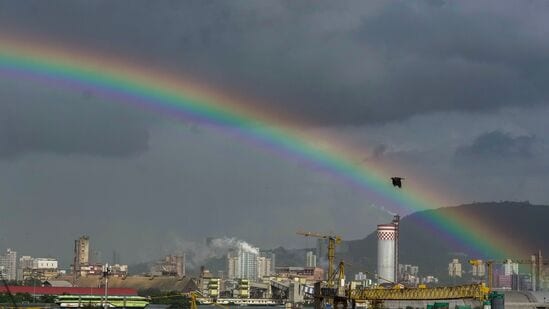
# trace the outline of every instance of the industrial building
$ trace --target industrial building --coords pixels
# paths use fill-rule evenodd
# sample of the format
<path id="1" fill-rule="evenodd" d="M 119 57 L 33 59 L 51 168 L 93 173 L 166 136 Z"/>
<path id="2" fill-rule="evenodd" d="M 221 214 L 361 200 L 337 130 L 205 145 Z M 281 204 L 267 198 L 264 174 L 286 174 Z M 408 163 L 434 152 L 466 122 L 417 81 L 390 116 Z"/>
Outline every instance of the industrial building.
<path id="1" fill-rule="evenodd" d="M 289 279 L 299 278 L 304 279 L 310 281 L 319 281 L 324 280 L 324 269 L 317 267 L 276 267 L 276 273 L 278 277 L 285 278 L 291 278 Z"/>
<path id="2" fill-rule="evenodd" d="M 399 227 L 399 223 L 400 219 L 398 215 L 396 215 L 391 223 L 387 224 L 381 224 L 377 226 L 378 252 L 378 266 L 377 270 L 378 278 L 378 283 L 392 283 L 397 281 L 398 275 L 398 249 Z"/>
<path id="3" fill-rule="evenodd" d="M 59 275 L 58 264 L 58 260 L 51 258 L 33 258 L 30 256 L 22 256 L 19 260 L 19 266 L 17 270 L 17 280 L 23 280 L 23 281 L 32 279 L 45 280 L 50 280 L 57 277 Z"/>
<path id="4" fill-rule="evenodd" d="M 150 271 L 152 275 L 159 276 L 167 276 L 184 277 L 186 273 L 185 260 L 185 254 L 179 255 L 168 255 L 151 267 Z"/>
<path id="5" fill-rule="evenodd" d="M 85 235 L 75 240 L 74 247 L 73 273 L 75 277 L 83 276 L 87 276 L 86 268 L 89 266 L 90 262 L 89 258 L 90 254 L 90 240 L 89 236 Z"/>

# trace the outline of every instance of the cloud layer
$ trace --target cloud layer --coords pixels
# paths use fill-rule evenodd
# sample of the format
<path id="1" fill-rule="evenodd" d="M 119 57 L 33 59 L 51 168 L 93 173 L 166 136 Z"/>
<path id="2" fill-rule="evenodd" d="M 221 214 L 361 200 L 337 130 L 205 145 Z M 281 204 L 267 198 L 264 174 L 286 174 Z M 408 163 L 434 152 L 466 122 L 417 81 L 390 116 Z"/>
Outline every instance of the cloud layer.
<path id="1" fill-rule="evenodd" d="M 321 1 L 297 3 L 291 1 L 261 2 L 234 1 L 223 3 L 204 1 L 105 1 L 83 2 L 66 1 L 54 6 L 40 0 L 3 3 L 1 23 L 4 28 L 51 36 L 53 40 L 67 41 L 79 46 L 111 52 L 121 57 L 136 57 L 145 65 L 165 66 L 194 76 L 215 85 L 257 97 L 258 104 L 276 104 L 279 108 L 325 124 L 368 124 L 405 119 L 413 115 L 442 111 L 490 111 L 506 106 L 525 106 L 546 103 L 549 68 L 549 43 L 543 34 L 549 25 L 546 17 L 549 12 L 547 3 L 534 1 L 518 4 L 510 1 L 460 2 L 432 1 L 411 1 L 386 3 L 366 2 L 348 2 L 344 5 Z"/>

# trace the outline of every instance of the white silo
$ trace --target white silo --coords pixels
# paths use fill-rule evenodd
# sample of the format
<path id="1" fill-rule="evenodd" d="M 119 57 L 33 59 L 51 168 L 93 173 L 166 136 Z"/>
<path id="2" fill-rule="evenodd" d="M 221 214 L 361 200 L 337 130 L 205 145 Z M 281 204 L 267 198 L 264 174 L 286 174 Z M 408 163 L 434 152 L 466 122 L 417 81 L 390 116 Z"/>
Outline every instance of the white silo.
<path id="1" fill-rule="evenodd" d="M 383 224 L 377 226 L 378 248 L 378 283 L 382 283 L 395 282 L 395 266 L 396 246 L 397 226 L 393 224 Z"/>

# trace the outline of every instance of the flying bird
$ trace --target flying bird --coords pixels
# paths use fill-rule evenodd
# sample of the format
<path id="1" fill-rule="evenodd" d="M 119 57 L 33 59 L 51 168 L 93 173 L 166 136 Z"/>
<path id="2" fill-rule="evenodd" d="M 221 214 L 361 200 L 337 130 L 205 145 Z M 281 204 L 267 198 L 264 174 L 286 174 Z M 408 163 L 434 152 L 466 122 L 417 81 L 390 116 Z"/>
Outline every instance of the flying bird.
<path id="1" fill-rule="evenodd" d="M 402 188 L 402 180 L 404 180 L 404 178 L 402 177 L 391 177 L 392 185 L 395 187 Z"/>

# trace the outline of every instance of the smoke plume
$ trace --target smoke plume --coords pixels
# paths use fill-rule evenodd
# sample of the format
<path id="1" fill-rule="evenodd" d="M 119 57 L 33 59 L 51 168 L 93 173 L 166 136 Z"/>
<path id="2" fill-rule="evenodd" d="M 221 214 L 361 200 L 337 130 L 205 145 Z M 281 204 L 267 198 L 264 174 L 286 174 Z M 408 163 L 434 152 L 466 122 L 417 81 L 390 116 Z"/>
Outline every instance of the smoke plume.
<path id="1" fill-rule="evenodd" d="M 176 252 L 185 253 L 187 266 L 191 269 L 196 269 L 207 262 L 207 260 L 214 258 L 220 258 L 226 255 L 231 249 L 240 249 L 246 252 L 257 254 L 259 254 L 259 250 L 247 242 L 234 238 L 225 237 L 221 238 L 216 238 L 212 239 L 207 243 L 199 243 L 191 241 L 181 240 L 180 239 L 175 241 L 176 245 Z"/>

